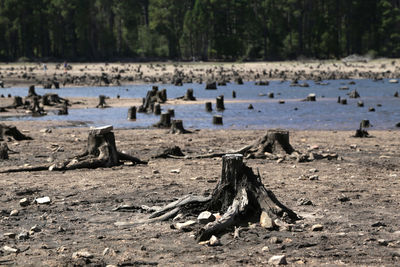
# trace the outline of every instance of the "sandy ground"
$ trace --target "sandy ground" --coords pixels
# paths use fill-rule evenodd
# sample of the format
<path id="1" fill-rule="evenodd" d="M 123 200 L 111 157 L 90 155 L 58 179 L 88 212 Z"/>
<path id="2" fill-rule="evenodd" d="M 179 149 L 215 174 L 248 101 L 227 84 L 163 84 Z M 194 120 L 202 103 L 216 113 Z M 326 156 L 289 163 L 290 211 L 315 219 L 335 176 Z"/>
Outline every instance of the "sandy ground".
<path id="1" fill-rule="evenodd" d="M 182 77 L 184 83 L 201 80 L 205 82 L 209 80 L 220 81 L 225 80 L 234 82 L 235 78 L 240 77 L 245 80 L 296 79 L 314 79 L 318 77 L 336 79 L 346 77 L 355 79 L 364 77 L 368 78 L 375 77 L 398 78 L 400 71 L 400 59 L 377 59 L 365 62 L 321 61 L 317 60 L 299 61 L 269 62 L 234 63 L 199 62 L 180 62 L 176 63 L 166 62 L 140 63 L 69 63 L 71 69 L 65 71 L 62 63 L 46 63 L 46 70 L 44 70 L 43 63 L 0 63 L 0 77 L 6 87 L 24 86 L 31 85 L 41 86 L 48 81 L 55 79 L 59 81 L 61 87 L 66 86 L 104 85 L 100 78 L 105 75 L 111 84 L 155 83 L 156 82 L 173 83 L 173 77 Z M 337 74 L 332 77 L 332 73 Z"/>
<path id="2" fill-rule="evenodd" d="M 181 232 L 170 228 L 172 221 L 125 228 L 113 226 L 116 221 L 133 221 L 145 218 L 149 214 L 138 212 L 116 212 L 111 210 L 122 204 L 161 206 L 185 194 L 208 194 L 215 187 L 221 172 L 221 159 L 150 159 L 158 150 L 173 145 L 179 145 L 185 155 L 205 154 L 211 151 L 220 152 L 239 148 L 252 142 L 263 135 L 265 131 L 200 130 L 191 134 L 179 135 L 166 134 L 166 130 L 133 129 L 115 131 L 118 148 L 142 159 L 149 159 L 149 165 L 123 166 L 90 170 L 86 169 L 63 172 L 53 172 L 47 171 L 0 174 L 0 265 L 81 265 L 85 264 L 131 266 L 151 265 L 168 266 L 201 266 L 205 265 L 242 266 L 265 266 L 272 255 L 286 255 L 289 265 L 304 265 L 311 266 L 332 265 L 393 266 L 398 265 L 400 258 L 400 219 L 398 208 L 400 203 L 399 164 L 400 133 L 396 131 L 371 131 L 372 138 L 359 139 L 351 137 L 354 132 L 340 131 L 290 131 L 290 141 L 294 148 L 302 152 L 311 150 L 338 153 L 343 160 L 321 160 L 305 163 L 288 160 L 279 163 L 275 161 L 262 159 L 247 159 L 246 164 L 261 174 L 263 183 L 286 205 L 304 218 L 297 222 L 295 231 L 268 231 L 256 223 L 244 229 L 236 240 L 230 232 L 221 236 L 221 246 L 211 247 L 197 244 L 191 232 Z M 62 160 L 76 155 L 85 148 L 88 130 L 84 128 L 53 128 L 62 125 L 58 122 L 13 122 L 18 128 L 35 139 L 31 141 L 8 141 L 9 148 L 19 154 L 10 154 L 10 160 L 0 162 L 1 170 L 11 167 L 42 164 L 53 159 Z M 49 196 L 52 202 L 48 205 L 31 204 L 22 208 L 18 202 L 25 197 L 30 201 L 43 196 Z M 36 225 L 41 229 L 24 240 L 8 237 L 6 233 L 19 234 L 30 229 Z M 73 259 L 73 252 L 86 251 L 92 255 L 92 259 Z M 313 224 L 323 224 L 323 230 L 319 232 L 310 231 Z M 5 251 L 4 246 L 18 249 L 19 253 Z M 301 205 L 301 199 L 311 200 L 312 205 Z M 52 128 L 51 133 L 39 132 L 44 128 Z M 9 216 L 13 209 L 19 210 L 17 215 Z M 316 174 L 318 179 L 308 179 Z"/>

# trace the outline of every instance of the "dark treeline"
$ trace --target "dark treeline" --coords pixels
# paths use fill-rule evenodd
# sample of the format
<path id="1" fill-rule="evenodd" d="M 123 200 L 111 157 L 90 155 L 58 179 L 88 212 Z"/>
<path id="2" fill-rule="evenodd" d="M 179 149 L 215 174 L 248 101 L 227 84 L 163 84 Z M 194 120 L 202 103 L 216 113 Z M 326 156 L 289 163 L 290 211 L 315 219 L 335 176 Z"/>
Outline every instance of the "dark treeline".
<path id="1" fill-rule="evenodd" d="M 37 59 L 70 60 L 114 60 L 124 58 L 200 60 L 268 60 L 305 58 L 338 58 L 353 54 L 369 54 L 373 56 L 400 57 L 400 0 L 84 0 L 0 0 L 0 60 L 4 61 Z"/>

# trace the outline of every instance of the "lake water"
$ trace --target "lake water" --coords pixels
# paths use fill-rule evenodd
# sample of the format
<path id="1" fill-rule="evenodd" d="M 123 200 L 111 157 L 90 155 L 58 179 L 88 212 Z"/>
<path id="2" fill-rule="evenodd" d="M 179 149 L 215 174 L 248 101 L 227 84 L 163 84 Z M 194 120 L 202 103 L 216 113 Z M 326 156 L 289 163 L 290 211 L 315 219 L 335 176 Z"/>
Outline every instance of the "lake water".
<path id="1" fill-rule="evenodd" d="M 171 106 L 173 105 L 162 105 L 163 111 L 171 108 L 175 109 L 175 119 L 182 119 L 185 128 L 210 129 L 220 128 L 239 129 L 263 129 L 274 128 L 297 129 L 342 130 L 353 130 L 357 128 L 361 120 L 368 119 L 375 126 L 371 129 L 395 129 L 396 123 L 400 122 L 400 98 L 393 97 L 394 93 L 400 90 L 400 84 L 390 83 L 386 80 L 376 82 L 369 80 L 355 80 L 356 85 L 349 85 L 350 80 L 332 80 L 326 85 L 318 85 L 311 81 L 306 81 L 310 87 L 291 87 L 289 82 L 271 81 L 269 86 L 258 86 L 251 82 L 247 82 L 243 85 L 231 84 L 224 86 L 218 86 L 218 90 L 205 90 L 205 84 L 185 84 L 181 87 L 159 84 L 159 89 L 166 88 L 168 99 L 183 96 L 188 88 L 193 88 L 195 98 L 200 99 L 213 99 L 213 109 L 215 105 L 215 98 L 220 95 L 224 95 L 225 100 L 232 100 L 232 91 L 236 91 L 236 100 L 245 101 L 238 103 L 225 103 L 226 111 L 209 113 L 205 111 L 204 105 L 194 104 Z M 150 114 L 137 113 L 137 121 L 127 121 L 127 114 L 128 108 L 118 108 L 100 109 L 91 108 L 87 109 L 69 109 L 69 116 L 58 116 L 54 114 L 36 118 L 29 117 L 18 117 L 4 118 L 4 120 L 41 120 L 82 121 L 89 126 L 96 126 L 111 124 L 118 128 L 145 128 L 149 127 L 158 121 L 160 117 Z M 75 87 L 52 90 L 37 88 L 37 94 L 56 93 L 62 97 L 96 97 L 101 94 L 111 97 L 119 95 L 124 98 L 143 98 L 152 85 L 131 85 L 118 87 Z M 0 89 L 0 93 L 23 96 L 27 96 L 27 88 L 11 88 L 7 89 Z M 222 115 L 224 124 L 220 126 L 212 125 L 212 116 L 216 114 Z M 315 93 L 317 97 L 317 102 L 305 102 L 299 101 L 311 93 Z M 350 100 L 346 94 L 355 89 L 362 97 Z M 348 104 L 342 105 L 337 103 L 337 96 L 347 98 Z M 266 95 L 272 91 L 275 95 L 275 99 L 269 99 Z M 357 101 L 364 101 L 364 107 L 357 107 Z M 348 86 L 350 90 L 338 90 L 343 86 Z M 247 108 L 250 103 L 254 106 L 253 111 Z M 367 111 L 370 107 L 374 107 L 376 111 L 372 112 Z M 286 104 L 278 104 L 278 100 L 284 100 Z"/>

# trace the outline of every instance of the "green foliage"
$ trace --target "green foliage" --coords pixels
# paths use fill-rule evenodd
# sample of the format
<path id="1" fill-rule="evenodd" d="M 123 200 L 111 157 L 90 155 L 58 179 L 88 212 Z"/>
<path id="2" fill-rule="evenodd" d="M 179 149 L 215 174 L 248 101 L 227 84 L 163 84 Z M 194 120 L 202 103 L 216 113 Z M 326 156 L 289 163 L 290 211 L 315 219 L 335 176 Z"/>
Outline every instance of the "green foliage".
<path id="1" fill-rule="evenodd" d="M 371 53 L 375 56 L 400 57 L 400 4 L 398 0 L 223 0 L 137 0 L 133 1 L 109 0 L 1 0 L 0 5 L 0 60 L 4 61 L 9 60 L 46 58 L 76 60 L 109 60 L 125 57 L 134 57 L 197 60 L 256 60 L 295 59 L 299 57 L 330 58 L 340 58 L 354 53 L 361 54 Z"/>

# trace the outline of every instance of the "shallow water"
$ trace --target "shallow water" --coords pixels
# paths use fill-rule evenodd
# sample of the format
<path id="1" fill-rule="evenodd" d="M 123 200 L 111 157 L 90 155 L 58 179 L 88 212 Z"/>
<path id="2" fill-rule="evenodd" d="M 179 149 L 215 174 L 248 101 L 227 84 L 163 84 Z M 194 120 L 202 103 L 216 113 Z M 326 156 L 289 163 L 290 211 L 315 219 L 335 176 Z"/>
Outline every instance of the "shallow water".
<path id="1" fill-rule="evenodd" d="M 375 82 L 368 80 L 355 80 L 356 85 L 349 85 L 349 80 L 333 80 L 327 85 L 317 85 L 312 81 L 306 81 L 311 87 L 291 87 L 289 82 L 272 81 L 269 86 L 257 86 L 252 82 L 247 82 L 243 85 L 229 84 L 225 86 L 219 86 L 217 90 L 204 90 L 205 84 L 185 84 L 182 88 L 171 85 L 159 85 L 159 89 L 166 88 L 168 98 L 175 98 L 184 95 L 187 88 L 193 88 L 195 97 L 199 99 L 213 99 L 220 95 L 224 95 L 226 100 L 232 100 L 232 90 L 236 91 L 236 100 L 247 100 L 243 103 L 225 103 L 226 111 L 209 113 L 205 112 L 204 105 L 194 104 L 171 106 L 173 105 L 162 105 L 162 109 L 166 111 L 169 107 L 175 109 L 176 119 L 182 119 L 185 128 L 199 128 L 260 129 L 275 128 L 280 127 L 290 129 L 355 130 L 362 119 L 369 119 L 375 129 L 395 129 L 396 123 L 400 122 L 400 98 L 393 97 L 394 93 L 400 90 L 400 84 L 390 84 L 387 80 Z M 91 108 L 87 109 L 69 109 L 69 116 L 58 116 L 54 114 L 36 118 L 28 117 L 17 117 L 5 118 L 5 120 L 48 120 L 71 121 L 85 121 L 86 125 L 95 126 L 111 124 L 118 128 L 143 128 L 150 127 L 159 120 L 159 116 L 137 113 L 137 121 L 130 121 L 126 120 L 128 108 L 120 108 L 100 109 Z M 75 87 L 52 90 L 37 88 L 36 93 L 41 94 L 53 92 L 58 94 L 62 97 L 96 97 L 101 94 L 111 97 L 119 96 L 126 98 L 140 98 L 145 96 L 147 91 L 151 89 L 151 85 L 131 85 L 119 87 Z M 27 94 L 27 88 L 14 88 L 10 89 L 1 89 L 0 93 L 24 96 Z M 223 116 L 224 126 L 217 126 L 212 124 L 212 117 L 215 113 Z M 317 94 L 317 102 L 303 102 L 299 100 L 306 97 L 310 93 Z M 349 99 L 346 94 L 355 89 L 358 91 L 361 97 L 357 99 Z M 337 96 L 348 99 L 348 105 L 342 105 L 337 103 Z M 273 91 L 276 98 L 270 99 L 266 96 L 259 96 Z M 364 102 L 364 107 L 357 107 L 357 102 L 361 100 Z M 349 86 L 349 90 L 338 90 L 343 85 Z M 368 112 L 368 107 L 374 107 L 376 112 Z M 254 110 L 246 109 L 250 103 L 254 106 Z M 285 104 L 277 104 L 280 99 L 285 100 Z"/>

